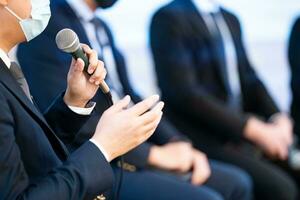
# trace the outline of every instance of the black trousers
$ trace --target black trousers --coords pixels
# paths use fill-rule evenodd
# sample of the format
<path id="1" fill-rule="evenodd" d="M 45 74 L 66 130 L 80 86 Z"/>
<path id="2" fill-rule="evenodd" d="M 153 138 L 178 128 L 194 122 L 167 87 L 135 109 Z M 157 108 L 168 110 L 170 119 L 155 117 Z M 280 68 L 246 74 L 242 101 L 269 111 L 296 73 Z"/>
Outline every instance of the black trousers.
<path id="1" fill-rule="evenodd" d="M 233 164 L 240 167 L 249 173 L 252 178 L 254 189 L 255 200 L 294 200 L 298 199 L 297 197 L 298 189 L 294 179 L 285 171 L 278 166 L 271 162 L 265 159 L 252 154 L 253 153 L 240 152 L 233 148 L 225 147 L 221 148 L 216 148 L 215 151 L 207 151 L 209 157 Z"/>
<path id="2" fill-rule="evenodd" d="M 251 150 L 247 151 L 245 149 L 233 147 L 233 145 L 225 145 L 211 146 L 210 144 L 209 148 L 204 149 L 204 152 L 208 154 L 209 157 L 215 159 L 235 165 L 241 168 L 247 172 L 252 177 L 254 193 L 255 200 L 298 200 L 298 187 L 296 181 L 300 177 L 293 177 L 289 174 L 290 170 L 288 169 L 284 170 L 278 165 L 258 155 Z M 198 143 L 201 141 L 194 140 L 195 145 L 203 150 L 203 145 Z"/>
<path id="3" fill-rule="evenodd" d="M 181 132 L 187 135 L 192 141 L 196 148 L 206 153 L 210 159 L 214 159 L 235 165 L 246 171 L 252 178 L 255 200 L 299 200 L 300 198 L 298 192 L 300 184 L 298 185 L 300 178 L 300 174 L 288 168 L 286 163 L 275 163 L 261 156 L 256 155 L 256 152 L 251 148 L 240 148 L 246 146 L 243 144 L 235 144 L 235 146 L 224 145 L 226 140 L 220 142 L 216 134 L 203 132 L 199 127 L 193 127 L 191 123 L 178 118 L 173 115 L 168 116 Z M 239 149 L 235 147 L 239 145 Z"/>

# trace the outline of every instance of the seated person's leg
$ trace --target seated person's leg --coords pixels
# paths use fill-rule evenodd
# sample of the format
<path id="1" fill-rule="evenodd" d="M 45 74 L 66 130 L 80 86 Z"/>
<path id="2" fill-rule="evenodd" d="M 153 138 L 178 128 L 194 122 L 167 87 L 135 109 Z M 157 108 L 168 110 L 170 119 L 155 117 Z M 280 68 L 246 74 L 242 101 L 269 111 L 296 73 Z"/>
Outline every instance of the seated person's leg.
<path id="1" fill-rule="evenodd" d="M 125 200 L 171 200 L 175 199 L 190 200 L 223 200 L 222 195 L 207 186 L 194 186 L 189 183 L 182 181 L 175 176 L 165 175 L 145 170 L 133 173 L 126 171 L 124 171 L 123 185 L 121 189 L 120 195 L 120 199 Z"/>
<path id="2" fill-rule="evenodd" d="M 224 148 L 218 148 L 216 147 L 214 152 L 209 152 L 208 155 L 213 158 L 216 159 L 233 164 L 240 167 L 249 173 L 253 181 L 255 200 L 265 200 L 269 199 L 276 200 L 293 200 L 297 199 L 297 189 L 296 184 L 293 179 L 289 177 L 287 173 L 282 170 L 275 165 L 263 159 L 257 157 L 253 154 L 249 153 L 248 154 L 240 152 L 236 149 Z"/>
<path id="3" fill-rule="evenodd" d="M 214 161 L 210 161 L 212 173 L 210 177 L 205 185 L 211 188 L 212 188 L 218 192 L 227 200 L 251 200 L 252 198 L 252 181 L 250 176 L 245 172 L 239 168 L 232 165 L 216 161 L 212 160 Z"/>

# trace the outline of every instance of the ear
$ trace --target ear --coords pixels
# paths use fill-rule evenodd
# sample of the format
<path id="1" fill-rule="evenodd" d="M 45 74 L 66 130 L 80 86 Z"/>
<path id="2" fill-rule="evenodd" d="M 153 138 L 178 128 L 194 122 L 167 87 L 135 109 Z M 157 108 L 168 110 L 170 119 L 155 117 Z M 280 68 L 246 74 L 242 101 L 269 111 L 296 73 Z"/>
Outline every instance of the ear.
<path id="1" fill-rule="evenodd" d="M 8 4 L 8 0 L 0 0 L 0 6 L 7 6 Z"/>

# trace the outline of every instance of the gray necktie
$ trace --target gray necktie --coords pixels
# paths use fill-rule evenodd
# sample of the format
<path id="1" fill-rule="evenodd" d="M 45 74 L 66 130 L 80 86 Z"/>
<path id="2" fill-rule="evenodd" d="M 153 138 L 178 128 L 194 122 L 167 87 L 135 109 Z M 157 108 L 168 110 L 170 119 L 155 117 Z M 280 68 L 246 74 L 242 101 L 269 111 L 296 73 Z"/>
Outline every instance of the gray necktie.
<path id="1" fill-rule="evenodd" d="M 32 102 L 32 98 L 30 92 L 28 84 L 23 73 L 21 68 L 20 67 L 16 62 L 12 62 L 10 67 L 10 71 L 11 73 L 18 83 L 27 97 L 28 97 L 31 102 Z"/>
<path id="2" fill-rule="evenodd" d="M 216 45 L 216 51 L 218 58 L 219 58 L 222 72 L 225 84 L 228 94 L 228 106 L 233 109 L 238 110 L 242 109 L 241 95 L 234 92 L 231 83 L 228 72 L 226 68 L 228 68 L 226 60 L 226 55 L 225 42 L 222 35 L 221 26 L 220 26 L 218 18 L 222 17 L 222 13 L 218 12 L 216 13 L 210 13 L 211 19 L 210 27 L 215 45 Z"/>

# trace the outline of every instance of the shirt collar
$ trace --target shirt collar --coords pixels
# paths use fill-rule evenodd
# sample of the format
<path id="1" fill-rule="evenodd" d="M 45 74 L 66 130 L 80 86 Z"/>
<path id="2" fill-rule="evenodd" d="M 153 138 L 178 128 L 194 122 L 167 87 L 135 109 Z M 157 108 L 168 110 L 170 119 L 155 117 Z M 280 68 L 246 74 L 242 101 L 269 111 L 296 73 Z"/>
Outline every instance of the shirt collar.
<path id="1" fill-rule="evenodd" d="M 200 11 L 204 13 L 215 13 L 220 11 L 220 7 L 218 3 L 216 1 L 212 0 L 192 0 L 194 4 L 197 8 Z"/>
<path id="2" fill-rule="evenodd" d="M 0 57 L 7 67 L 10 68 L 11 61 L 7 54 L 5 53 L 6 52 L 1 49 L 0 50 Z"/>
<path id="3" fill-rule="evenodd" d="M 88 6 L 84 1 L 85 0 L 67 0 L 67 1 L 71 7 L 75 12 L 79 18 L 85 22 L 90 22 L 94 17 L 94 13 Z"/>

